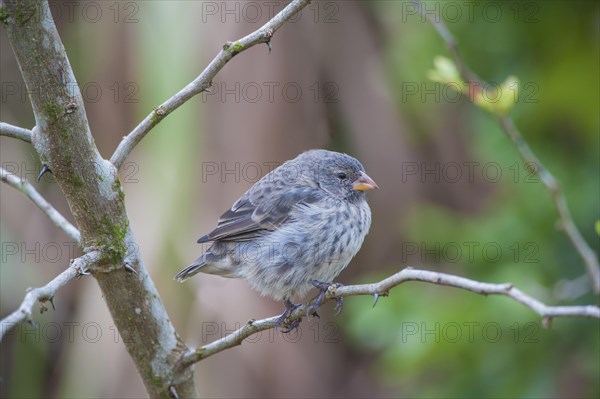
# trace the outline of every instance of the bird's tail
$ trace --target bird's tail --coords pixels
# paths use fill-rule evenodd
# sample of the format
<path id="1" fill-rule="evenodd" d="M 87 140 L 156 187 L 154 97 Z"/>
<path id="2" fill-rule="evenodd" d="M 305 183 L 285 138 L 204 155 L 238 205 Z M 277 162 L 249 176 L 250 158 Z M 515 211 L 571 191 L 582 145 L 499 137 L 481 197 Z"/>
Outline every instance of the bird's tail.
<path id="1" fill-rule="evenodd" d="M 203 255 L 195 261 L 190 265 L 184 269 L 180 271 L 177 275 L 174 276 L 174 280 L 179 281 L 177 282 L 182 282 L 196 274 L 201 271 L 201 268 L 207 264 L 205 260 Z"/>

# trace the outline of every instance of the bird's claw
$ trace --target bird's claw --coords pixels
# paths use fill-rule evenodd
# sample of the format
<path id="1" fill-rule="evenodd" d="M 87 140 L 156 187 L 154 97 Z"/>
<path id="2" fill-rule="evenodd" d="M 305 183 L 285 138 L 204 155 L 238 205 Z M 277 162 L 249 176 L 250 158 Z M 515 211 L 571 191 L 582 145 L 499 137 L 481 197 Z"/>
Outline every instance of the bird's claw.
<path id="1" fill-rule="evenodd" d="M 291 316 L 294 310 L 302 305 L 297 304 L 293 304 L 290 300 L 285 300 L 285 304 L 286 308 L 284 312 L 277 320 L 275 324 L 275 330 L 278 331 L 280 327 L 284 327 L 281 330 L 282 333 L 286 334 L 291 332 L 298 328 L 302 319 L 290 320 L 290 316 Z"/>
<path id="2" fill-rule="evenodd" d="M 344 302 L 343 297 L 338 297 L 334 299 L 336 300 L 335 312 L 335 316 L 337 316 L 342 313 L 343 309 L 343 304 Z"/>
<path id="3" fill-rule="evenodd" d="M 326 297 L 328 292 L 333 292 L 342 285 L 338 283 L 331 283 L 321 282 L 316 280 L 312 280 L 311 284 L 320 290 L 319 294 L 311 304 L 307 306 L 307 318 L 311 319 L 310 316 L 320 318 L 317 312 L 318 308 L 322 305 Z M 336 311 L 335 316 L 339 315 L 343 309 L 343 297 L 337 297 L 333 299 L 335 299 L 337 303 L 335 309 Z"/>

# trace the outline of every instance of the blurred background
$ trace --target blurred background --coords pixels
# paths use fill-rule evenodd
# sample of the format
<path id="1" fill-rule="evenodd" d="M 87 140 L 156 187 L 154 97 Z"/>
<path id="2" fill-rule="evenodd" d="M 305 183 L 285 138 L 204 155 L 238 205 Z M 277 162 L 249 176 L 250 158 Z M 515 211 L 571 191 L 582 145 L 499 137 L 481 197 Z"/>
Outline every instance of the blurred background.
<path id="1" fill-rule="evenodd" d="M 448 88 L 427 80 L 436 55 L 449 55 L 440 37 L 407 1 L 316 1 L 274 35 L 271 54 L 263 44 L 236 56 L 214 79 L 212 91 L 194 98 L 164 120 L 136 148 L 121 171 L 129 216 L 146 264 L 178 333 L 188 345 L 201 345 L 222 337 L 250 320 L 281 314 L 283 306 L 254 292 L 244 282 L 202 275 L 180 285 L 171 277 L 202 252 L 195 239 L 206 233 L 234 200 L 271 168 L 309 148 L 327 148 L 355 155 L 382 189 L 368 194 L 373 214 L 373 226 L 359 255 L 338 278 L 346 284 L 377 281 L 408 266 L 451 273 L 488 282 L 510 282 L 548 304 L 597 304 L 582 262 L 557 224 L 557 214 L 550 196 L 524 164 L 494 118 Z M 347 298 L 343 314 L 335 318 L 331 303 L 322 308 L 321 319 L 302 323 L 298 333 L 285 336 L 268 331 L 196 365 L 196 378 L 203 397 L 599 397 L 600 321 L 559 318 L 546 330 L 535 313 L 512 300 L 419 283 L 409 283 L 395 289 L 374 308 L 372 297 Z M 586 241 L 598 252 L 599 239 L 594 226 L 599 217 L 600 10 L 597 1 L 499 2 L 423 2 L 427 11 L 441 15 L 458 41 L 465 60 L 484 80 L 499 83 L 512 74 L 521 80 L 512 116 L 536 154 L 562 183 L 573 217 Z M 234 40 L 260 27 L 288 2 L 238 1 L 51 2 L 52 11 L 84 97 L 94 138 L 104 158 L 109 158 L 119 142 L 147 113 L 196 77 L 226 41 Z M 7 335 L 1 345 L 0 391 L 3 397 L 145 397 L 145 390 L 115 328 L 93 278 L 82 278 L 63 288 L 55 298 L 56 309 L 34 316 L 38 328 L 25 323 Z M 80 250 L 19 192 L 1 185 L 1 316 L 18 308 L 27 287 L 43 285 L 67 266 Z M 27 95 L 4 30 L 0 30 L 1 121 L 29 128 L 35 125 Z M 34 183 L 41 166 L 33 148 L 25 143 L 1 137 L 1 167 L 30 180 L 57 209 L 73 220 L 52 175 Z"/>

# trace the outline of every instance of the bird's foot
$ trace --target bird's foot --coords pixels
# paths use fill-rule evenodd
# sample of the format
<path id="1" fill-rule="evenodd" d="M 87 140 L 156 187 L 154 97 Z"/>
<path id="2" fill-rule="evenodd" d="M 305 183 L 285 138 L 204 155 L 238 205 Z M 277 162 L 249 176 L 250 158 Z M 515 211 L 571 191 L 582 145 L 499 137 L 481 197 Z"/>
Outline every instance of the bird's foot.
<path id="1" fill-rule="evenodd" d="M 293 331 L 298 328 L 302 319 L 290 320 L 290 316 L 291 316 L 294 310 L 302 305 L 297 304 L 293 304 L 290 300 L 286 299 L 284 303 L 286 308 L 284 312 L 277 320 L 275 324 L 275 330 L 278 331 L 280 327 L 284 327 L 281 330 L 282 333 L 289 333 Z"/>
<path id="2" fill-rule="evenodd" d="M 317 312 L 318 309 L 324 301 L 326 297 L 328 292 L 335 292 L 336 289 L 342 286 L 342 284 L 333 282 L 329 283 L 312 280 L 311 283 L 314 286 L 319 289 L 319 293 L 317 297 L 313 300 L 311 304 L 307 306 L 307 316 L 310 320 L 310 316 L 320 318 Z M 342 312 L 343 308 L 343 297 L 338 297 L 334 299 L 337 301 L 336 308 L 336 315 L 338 315 Z"/>

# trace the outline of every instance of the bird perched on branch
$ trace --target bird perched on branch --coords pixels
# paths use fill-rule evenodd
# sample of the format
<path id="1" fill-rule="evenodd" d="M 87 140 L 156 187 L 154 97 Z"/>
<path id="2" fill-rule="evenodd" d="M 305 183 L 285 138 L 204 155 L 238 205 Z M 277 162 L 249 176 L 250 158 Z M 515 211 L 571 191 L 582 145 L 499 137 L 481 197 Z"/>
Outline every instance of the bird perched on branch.
<path id="1" fill-rule="evenodd" d="M 199 239 L 198 243 L 213 242 L 204 254 L 176 275 L 174 279 L 181 282 L 199 272 L 234 278 L 243 278 L 256 290 L 262 294 L 285 302 L 286 310 L 277 323 L 281 325 L 296 307 L 290 299 L 303 296 L 315 285 L 321 291 L 317 301 L 308 309 L 316 314 L 316 310 L 325 297 L 325 293 L 334 278 L 344 269 L 359 250 L 371 224 L 371 212 L 366 200 L 365 191 L 379 187 L 366 173 L 360 162 L 349 155 L 325 150 L 310 150 L 283 164 L 264 176 L 245 193 L 221 216 L 215 229 Z M 297 328 L 297 323 L 287 330 Z M 340 311 L 342 303 L 338 301 Z"/>

